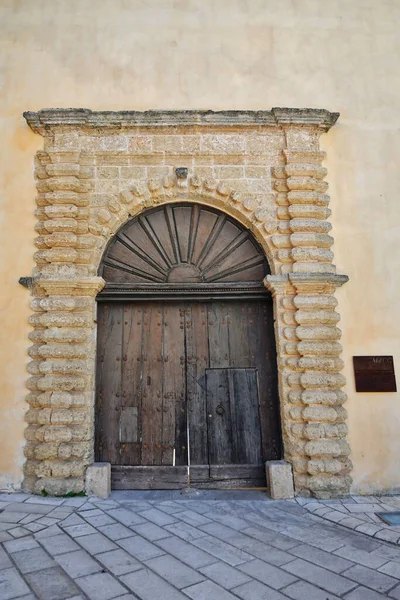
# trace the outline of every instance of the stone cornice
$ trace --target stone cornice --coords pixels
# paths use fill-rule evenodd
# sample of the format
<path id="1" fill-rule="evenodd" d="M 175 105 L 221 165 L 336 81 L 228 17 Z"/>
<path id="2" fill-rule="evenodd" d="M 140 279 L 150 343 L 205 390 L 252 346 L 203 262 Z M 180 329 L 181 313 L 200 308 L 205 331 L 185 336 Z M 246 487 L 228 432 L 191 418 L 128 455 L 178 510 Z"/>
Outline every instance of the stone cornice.
<path id="1" fill-rule="evenodd" d="M 228 110 L 224 111 L 200 110 L 189 110 L 163 111 L 159 110 L 139 111 L 93 111 L 83 108 L 58 108 L 42 109 L 37 112 L 29 111 L 22 113 L 28 124 L 34 132 L 43 135 L 53 128 L 78 128 L 86 130 L 101 128 L 112 129 L 125 129 L 141 127 L 168 127 L 191 126 L 245 127 L 266 126 L 272 127 L 287 126 L 310 126 L 327 132 L 337 121 L 339 113 L 332 113 L 325 109 L 297 108 L 281 108 L 277 107 L 267 111 Z"/>

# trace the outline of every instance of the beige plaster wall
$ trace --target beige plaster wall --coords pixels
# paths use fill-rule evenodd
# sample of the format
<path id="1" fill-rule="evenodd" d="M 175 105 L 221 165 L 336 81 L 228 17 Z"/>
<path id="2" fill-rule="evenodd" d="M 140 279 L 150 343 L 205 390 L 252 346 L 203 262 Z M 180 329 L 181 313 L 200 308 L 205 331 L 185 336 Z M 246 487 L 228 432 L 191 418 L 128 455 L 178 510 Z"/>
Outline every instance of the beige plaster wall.
<path id="1" fill-rule="evenodd" d="M 0 403 L 0 488 L 19 485 L 22 477 L 23 420 L 28 338 L 29 295 L 17 282 L 20 276 L 30 274 L 33 262 L 34 206 L 33 155 L 43 142 L 27 128 L 21 112 L 46 107 L 82 106 L 101 110 L 161 108 L 267 109 L 272 106 L 321 107 L 342 112 L 339 123 L 321 141 L 327 151 L 337 272 L 349 274 L 351 281 L 338 292 L 342 319 L 345 371 L 348 381 L 349 436 L 352 449 L 354 490 L 364 492 L 400 488 L 400 470 L 398 466 L 400 409 L 399 394 L 355 394 L 351 359 L 354 354 L 393 354 L 400 375 L 400 322 L 397 308 L 400 280 L 396 233 L 400 226 L 400 181 L 399 90 L 400 38 L 398 34 L 400 4 L 389 0 L 334 0 L 328 3 L 315 0 L 83 0 L 4 0 L 0 7 L 0 278 L 1 284 Z"/>

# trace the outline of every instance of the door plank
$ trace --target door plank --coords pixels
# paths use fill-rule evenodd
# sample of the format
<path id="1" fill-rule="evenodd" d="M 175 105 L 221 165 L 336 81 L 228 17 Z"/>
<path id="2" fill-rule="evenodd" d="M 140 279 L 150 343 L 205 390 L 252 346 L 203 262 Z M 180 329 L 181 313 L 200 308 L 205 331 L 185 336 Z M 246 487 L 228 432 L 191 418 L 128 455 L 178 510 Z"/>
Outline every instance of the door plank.
<path id="1" fill-rule="evenodd" d="M 233 392 L 234 402 L 231 395 L 231 403 L 235 406 L 236 415 L 235 423 L 236 439 L 236 454 L 238 463 L 257 464 L 262 464 L 261 429 L 260 425 L 259 406 L 257 373 L 256 369 L 232 369 L 229 373 L 229 378 L 231 382 L 230 388 Z"/>
<path id="2" fill-rule="evenodd" d="M 187 467 L 183 466 L 178 467 L 166 466 L 113 466 L 111 472 L 111 477 L 112 489 L 126 489 L 149 490 L 178 489 L 186 488 L 187 482 Z"/>
<path id="3" fill-rule="evenodd" d="M 264 465 L 246 464 L 232 464 L 230 465 L 214 465 L 210 466 L 210 478 L 218 480 L 231 479 L 262 479 L 264 476 Z"/>
<path id="4" fill-rule="evenodd" d="M 233 462 L 232 455 L 233 455 L 232 434 L 231 407 L 229 393 L 229 388 L 228 369 L 206 369 L 206 394 L 208 425 L 208 436 L 209 464 L 228 464 Z"/>
<path id="5" fill-rule="evenodd" d="M 123 340 L 122 385 L 122 394 L 120 424 L 120 428 L 132 428 L 130 435 L 131 441 L 121 439 L 120 453 L 121 459 L 119 464 L 128 465 L 139 465 L 141 460 L 141 447 L 140 443 L 141 431 L 142 387 L 142 360 L 143 306 L 135 303 L 127 303 L 123 305 L 124 313 Z M 129 414 L 134 420 L 129 424 Z M 133 432 L 136 427 L 136 440 Z M 128 411 L 126 416 L 124 411 Z"/>
<path id="6" fill-rule="evenodd" d="M 248 334 L 248 317 L 246 307 L 246 303 L 242 302 L 229 302 L 227 306 L 228 340 L 229 366 L 239 368 L 244 368 L 252 366 L 250 356 L 250 352 Z M 263 335 L 260 330 L 257 335 Z"/>
<path id="7" fill-rule="evenodd" d="M 229 351 L 228 324 L 228 313 L 226 303 L 222 302 L 213 302 L 208 305 L 208 323 L 209 345 L 209 358 L 210 368 L 221 368 L 230 366 Z"/>
<path id="8" fill-rule="evenodd" d="M 229 465 L 213 465 L 209 468 L 206 466 L 199 466 L 191 468 L 191 482 L 194 487 L 200 489 L 229 489 L 252 488 L 265 488 L 266 485 L 264 465 L 247 465 L 231 464 Z"/>
<path id="9" fill-rule="evenodd" d="M 137 444 L 139 436 L 138 431 L 138 407 L 123 407 L 120 418 L 119 440 L 122 445 L 127 444 L 133 443 Z"/>
<path id="10" fill-rule="evenodd" d="M 188 408 L 190 447 L 190 457 L 192 465 L 208 465 L 207 422 L 207 413 L 205 387 L 205 370 L 209 364 L 208 334 L 207 321 L 207 306 L 203 303 L 189 303 L 185 312 L 185 336 L 186 358 L 186 389 Z"/>
<path id="11" fill-rule="evenodd" d="M 280 417 L 278 391 L 277 378 L 278 374 L 274 330 L 274 324 L 272 312 L 272 300 L 248 302 L 249 326 L 249 345 L 252 366 L 257 367 L 260 393 L 260 418 L 262 437 L 263 461 L 279 459 L 281 455 L 280 432 Z"/>
<path id="12" fill-rule="evenodd" d="M 163 328 L 163 402 L 162 441 L 163 445 L 162 460 L 162 465 L 173 465 L 173 458 L 175 449 L 175 465 L 187 465 L 186 432 L 186 413 L 185 380 L 184 339 L 184 317 L 182 305 L 175 303 L 166 303 L 164 307 Z"/>
<path id="13" fill-rule="evenodd" d="M 142 465 L 160 465 L 162 457 L 162 385 L 163 381 L 162 372 L 162 335 L 163 329 L 162 324 L 163 316 L 161 303 L 148 303 L 144 309 L 143 344 L 143 383 L 142 406 Z"/>
<path id="14" fill-rule="evenodd" d="M 207 481 L 203 481 L 196 483 L 196 489 L 202 489 L 216 490 L 220 489 L 223 490 L 234 489 L 238 490 L 243 489 L 255 489 L 257 488 L 266 489 L 265 477 L 258 479 L 240 479 L 236 478 L 220 480 L 208 479 Z"/>
<path id="15" fill-rule="evenodd" d="M 256 369 L 207 369 L 206 375 L 210 465 L 235 463 L 240 464 L 262 464 L 260 423 L 259 417 L 257 374 Z"/>
<path id="16" fill-rule="evenodd" d="M 197 487 L 197 483 L 200 482 L 208 481 L 210 476 L 210 469 L 208 464 L 203 465 L 191 465 L 190 472 L 190 482 L 193 487 Z"/>
<path id="17" fill-rule="evenodd" d="M 97 460 L 118 464 L 120 459 L 119 448 L 119 417 L 121 394 L 122 352 L 122 323 L 123 319 L 122 306 L 110 303 L 99 306 L 98 319 L 100 323 L 98 341 L 97 382 L 96 425 L 96 450 Z"/>

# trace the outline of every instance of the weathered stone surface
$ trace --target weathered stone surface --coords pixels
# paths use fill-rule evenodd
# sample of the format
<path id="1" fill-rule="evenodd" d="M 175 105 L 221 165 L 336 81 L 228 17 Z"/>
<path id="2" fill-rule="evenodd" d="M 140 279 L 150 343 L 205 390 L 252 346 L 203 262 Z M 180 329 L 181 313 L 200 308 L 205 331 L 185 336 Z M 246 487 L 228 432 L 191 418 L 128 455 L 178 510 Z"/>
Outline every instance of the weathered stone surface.
<path id="1" fill-rule="evenodd" d="M 331 407 L 314 405 L 305 408 L 302 413 L 305 421 L 318 421 L 335 422 L 337 418 L 337 413 L 335 409 Z"/>
<path id="2" fill-rule="evenodd" d="M 284 461 L 266 461 L 266 475 L 269 494 L 275 500 L 294 497 L 292 465 Z"/>
<path id="3" fill-rule="evenodd" d="M 340 390 L 318 390 L 306 390 L 301 393 L 301 400 L 306 404 L 316 404 L 337 405 L 342 404 L 346 401 L 347 397 L 345 393 Z"/>
<path id="4" fill-rule="evenodd" d="M 341 333 L 340 329 L 336 327 L 322 326 L 307 327 L 305 326 L 300 326 L 296 328 L 296 334 L 300 340 L 337 340 L 341 338 Z"/>
<path id="5" fill-rule="evenodd" d="M 309 325 L 313 324 L 320 325 L 335 325 L 340 319 L 340 315 L 334 311 L 324 310 L 304 310 L 298 309 L 295 316 L 296 320 L 299 325 Z"/>
<path id="6" fill-rule="evenodd" d="M 85 483 L 86 487 L 86 491 L 89 496 L 96 496 L 102 498 L 106 498 L 109 496 L 111 489 L 111 467 L 110 463 L 94 463 L 86 468 L 86 478 Z"/>
<path id="7" fill-rule="evenodd" d="M 339 343 L 335 342 L 323 341 L 311 342 L 301 341 L 297 346 L 298 351 L 301 355 L 306 356 L 338 356 L 342 351 L 342 347 Z"/>
<path id="8" fill-rule="evenodd" d="M 341 454 L 339 445 L 336 441 L 327 439 L 323 439 L 316 441 L 311 441 L 306 444 L 305 449 L 309 456 L 331 456 L 329 455 L 338 456 Z"/>
<path id="9" fill-rule="evenodd" d="M 302 386 L 306 389 L 321 388 L 331 388 L 342 387 L 346 382 L 344 376 L 338 373 L 319 373 L 308 372 L 301 375 L 301 382 Z"/>

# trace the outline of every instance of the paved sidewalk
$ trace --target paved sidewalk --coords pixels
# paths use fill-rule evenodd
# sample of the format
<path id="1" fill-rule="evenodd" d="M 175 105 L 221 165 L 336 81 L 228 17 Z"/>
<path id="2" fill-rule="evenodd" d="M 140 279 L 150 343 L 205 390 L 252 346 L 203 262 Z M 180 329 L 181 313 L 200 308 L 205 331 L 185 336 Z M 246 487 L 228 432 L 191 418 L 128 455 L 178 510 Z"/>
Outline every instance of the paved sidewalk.
<path id="1" fill-rule="evenodd" d="M 394 544 L 400 545 L 400 526 L 390 526 L 384 523 L 375 513 L 396 512 L 400 512 L 400 496 L 352 496 L 348 498 L 329 500 L 321 500 L 297 498 L 297 503 L 313 514 L 331 522 L 339 524 L 349 529 L 360 532 L 379 540 L 387 541 Z"/>
<path id="2" fill-rule="evenodd" d="M 400 599 L 400 548 L 384 541 L 355 532 L 323 518 L 317 512 L 322 508 L 332 511 L 332 502 L 288 501 L 272 501 L 261 492 L 206 492 L 184 496 L 176 492 L 113 492 L 108 500 L 80 498 L 63 499 L 35 497 L 23 494 L 0 494 L 0 600 L 43 600 L 189 600 L 338 600 L 377 600 L 381 598 Z M 353 502 L 339 504 L 350 514 L 349 506 L 363 506 L 360 499 L 352 498 Z M 339 514 L 346 514 L 336 504 Z"/>

